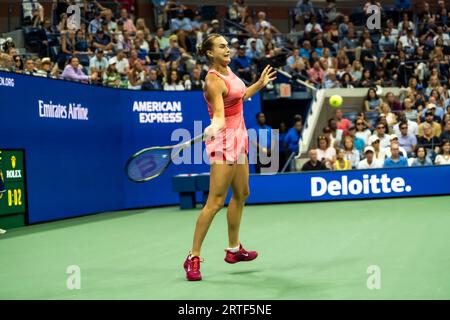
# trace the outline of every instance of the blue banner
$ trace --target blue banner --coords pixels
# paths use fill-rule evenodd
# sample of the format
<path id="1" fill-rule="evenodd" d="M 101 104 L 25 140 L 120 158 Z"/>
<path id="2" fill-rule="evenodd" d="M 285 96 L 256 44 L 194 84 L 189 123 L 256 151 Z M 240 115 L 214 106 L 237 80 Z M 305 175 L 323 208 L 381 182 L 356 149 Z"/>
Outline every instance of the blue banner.
<path id="1" fill-rule="evenodd" d="M 29 218 L 30 223 L 53 220 L 92 213 L 133 208 L 178 204 L 178 195 L 172 191 L 171 177 L 176 174 L 209 171 L 209 166 L 200 160 L 200 164 L 186 164 L 171 166 L 156 180 L 143 184 L 132 183 L 127 178 L 124 171 L 125 162 L 134 153 L 145 147 L 173 144 L 181 140 L 183 136 L 174 136 L 175 142 L 170 140 L 175 129 L 187 129 L 192 137 L 210 123 L 202 92 L 150 92 L 115 89 L 9 73 L 0 72 L 0 148 L 25 148 L 27 157 Z M 252 100 L 245 103 L 244 114 L 248 128 L 256 125 L 255 115 L 260 109 L 260 95 L 255 95 Z M 194 147 L 205 148 L 200 145 Z"/>
<path id="2" fill-rule="evenodd" d="M 450 166 L 441 166 L 408 167 L 395 169 L 381 169 L 338 171 L 330 171 L 295 173 L 279 174 L 273 176 L 265 175 L 250 175 L 250 196 L 247 203 L 305 202 L 312 201 L 362 199 L 417 196 L 432 195 L 450 195 Z"/>

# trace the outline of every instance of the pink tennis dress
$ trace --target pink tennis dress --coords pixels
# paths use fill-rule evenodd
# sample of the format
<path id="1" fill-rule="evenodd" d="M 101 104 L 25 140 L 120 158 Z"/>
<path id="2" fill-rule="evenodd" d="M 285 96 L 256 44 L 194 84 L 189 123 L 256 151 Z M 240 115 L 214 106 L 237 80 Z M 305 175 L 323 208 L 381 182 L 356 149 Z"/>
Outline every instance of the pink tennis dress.
<path id="1" fill-rule="evenodd" d="M 227 87 L 227 94 L 224 98 L 225 126 L 217 135 L 205 141 L 207 154 L 210 162 L 219 161 L 236 162 L 240 155 L 248 155 L 248 137 L 243 115 L 243 98 L 246 91 L 246 87 L 243 81 L 233 73 L 228 66 L 228 75 L 226 76 L 211 68 L 207 73 L 212 73 L 224 80 Z M 205 99 L 208 105 L 208 109 L 211 119 L 213 116 L 212 108 L 205 95 Z"/>

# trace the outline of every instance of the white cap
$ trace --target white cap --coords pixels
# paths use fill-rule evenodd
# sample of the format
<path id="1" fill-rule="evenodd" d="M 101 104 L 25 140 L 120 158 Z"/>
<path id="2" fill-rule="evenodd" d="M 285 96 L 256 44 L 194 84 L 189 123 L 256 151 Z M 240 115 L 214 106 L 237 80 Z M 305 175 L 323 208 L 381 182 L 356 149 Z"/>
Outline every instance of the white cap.
<path id="1" fill-rule="evenodd" d="M 366 146 L 364 149 L 364 154 L 369 151 L 373 152 L 374 154 L 375 151 L 373 147 L 371 146 Z"/>
<path id="2" fill-rule="evenodd" d="M 236 38 L 232 38 L 231 40 L 231 44 L 238 42 L 240 41 Z"/>
<path id="3" fill-rule="evenodd" d="M 108 64 L 111 64 L 109 65 L 117 63 L 117 58 L 115 57 L 113 57 L 109 59 Z"/>
<path id="4" fill-rule="evenodd" d="M 13 42 L 13 39 L 11 37 L 7 37 L 6 40 L 6 42 Z"/>
<path id="5" fill-rule="evenodd" d="M 392 134 L 391 136 L 390 134 L 390 141 L 395 140 L 393 139 L 398 139 L 398 136 L 396 134 Z"/>
<path id="6" fill-rule="evenodd" d="M 436 105 L 434 103 L 430 103 L 427 105 L 427 109 L 434 109 L 432 108 L 436 109 Z"/>
<path id="7" fill-rule="evenodd" d="M 368 140 L 368 144 L 369 146 L 373 144 L 374 142 L 378 140 L 378 141 L 380 140 L 378 136 L 374 135 L 370 136 Z"/>
<path id="8" fill-rule="evenodd" d="M 211 24 L 215 24 L 215 23 L 219 24 L 219 20 L 215 19 L 211 21 Z"/>
<path id="9" fill-rule="evenodd" d="M 261 23 L 261 27 L 264 28 L 269 28 L 270 27 L 270 23 L 266 21 L 262 21 Z"/>

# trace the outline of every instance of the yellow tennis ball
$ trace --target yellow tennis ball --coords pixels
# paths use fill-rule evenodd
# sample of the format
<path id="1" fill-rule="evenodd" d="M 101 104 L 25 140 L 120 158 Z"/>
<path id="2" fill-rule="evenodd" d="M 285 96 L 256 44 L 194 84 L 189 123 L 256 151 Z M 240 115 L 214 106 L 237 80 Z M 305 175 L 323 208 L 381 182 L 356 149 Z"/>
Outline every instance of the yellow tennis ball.
<path id="1" fill-rule="evenodd" d="M 335 107 L 340 107 L 342 105 L 343 101 L 343 100 L 342 96 L 338 95 L 334 95 L 329 98 L 329 102 L 330 106 Z"/>

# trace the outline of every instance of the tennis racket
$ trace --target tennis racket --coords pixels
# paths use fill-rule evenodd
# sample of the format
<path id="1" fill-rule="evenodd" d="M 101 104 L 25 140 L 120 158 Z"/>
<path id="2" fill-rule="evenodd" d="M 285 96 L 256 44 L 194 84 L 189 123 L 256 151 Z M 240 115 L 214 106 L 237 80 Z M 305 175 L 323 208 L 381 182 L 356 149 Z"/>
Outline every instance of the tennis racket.
<path id="1" fill-rule="evenodd" d="M 182 150 L 194 144 L 203 140 L 204 135 L 202 134 L 188 141 L 171 146 L 154 147 L 142 149 L 129 158 L 125 166 L 125 172 L 129 179 L 134 182 L 144 182 L 149 181 L 161 175 L 164 171 L 172 162 L 174 158 L 178 157 Z"/>

